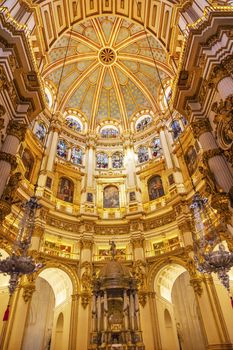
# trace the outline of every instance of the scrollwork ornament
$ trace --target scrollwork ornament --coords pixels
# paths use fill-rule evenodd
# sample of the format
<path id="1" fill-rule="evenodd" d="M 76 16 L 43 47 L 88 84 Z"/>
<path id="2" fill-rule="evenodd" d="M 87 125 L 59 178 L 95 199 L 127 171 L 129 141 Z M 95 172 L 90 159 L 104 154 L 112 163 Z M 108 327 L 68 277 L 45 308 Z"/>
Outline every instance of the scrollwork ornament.
<path id="1" fill-rule="evenodd" d="M 203 292 L 202 281 L 203 280 L 199 277 L 195 277 L 195 278 L 190 279 L 190 284 L 193 288 L 195 293 L 199 296 L 201 296 Z"/>
<path id="2" fill-rule="evenodd" d="M 91 297 L 91 293 L 86 291 L 83 291 L 81 294 L 81 305 L 82 305 L 85 310 L 90 301 Z"/>
<path id="3" fill-rule="evenodd" d="M 0 91 L 4 89 L 7 89 L 9 85 L 9 83 L 8 83 L 6 75 L 2 66 L 0 66 Z"/>
<path id="4" fill-rule="evenodd" d="M 20 123 L 13 120 L 12 120 L 8 123 L 7 130 L 7 134 L 10 135 L 14 136 L 18 138 L 19 142 L 22 142 L 25 138 L 26 131 L 27 129 L 27 125 L 25 124 Z"/>
<path id="5" fill-rule="evenodd" d="M 9 153 L 4 152 L 0 152 L 0 160 L 4 161 L 10 164 L 11 166 L 11 170 L 14 171 L 16 169 L 17 165 L 16 156 Z"/>
<path id="6" fill-rule="evenodd" d="M 8 183 L 3 192 L 1 199 L 9 203 L 10 204 L 12 204 L 14 197 L 16 193 L 17 188 L 19 187 L 19 183 L 21 179 L 21 173 L 19 172 L 14 173 L 16 174 L 11 175 L 10 179 L 9 179 Z"/>

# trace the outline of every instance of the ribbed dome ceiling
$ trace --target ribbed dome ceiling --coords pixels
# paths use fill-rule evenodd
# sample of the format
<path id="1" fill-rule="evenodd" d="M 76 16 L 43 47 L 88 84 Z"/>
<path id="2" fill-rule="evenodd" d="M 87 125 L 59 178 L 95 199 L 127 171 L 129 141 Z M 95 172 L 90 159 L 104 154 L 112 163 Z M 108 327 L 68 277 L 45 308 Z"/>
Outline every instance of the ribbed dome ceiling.
<path id="1" fill-rule="evenodd" d="M 166 52 L 159 41 L 151 36 L 147 36 L 143 26 L 115 17 L 105 16 L 86 21 L 76 25 L 58 39 L 48 54 L 48 62 L 42 74 L 46 82 L 56 90 L 63 70 L 62 79 L 58 96 L 58 109 L 62 112 L 68 109 L 75 109 L 84 114 L 88 123 L 88 128 L 94 130 L 99 123 L 105 120 L 115 120 L 122 124 L 123 129 L 129 129 L 129 118 L 135 113 L 143 109 L 151 109 L 155 112 L 159 110 L 157 101 L 160 84 L 155 67 L 154 59 L 156 60 L 162 79 L 170 78 L 172 74 L 166 63 Z M 63 64 L 68 43 L 69 44 L 64 71 Z M 152 47 L 154 58 L 153 60 L 150 46 Z"/>

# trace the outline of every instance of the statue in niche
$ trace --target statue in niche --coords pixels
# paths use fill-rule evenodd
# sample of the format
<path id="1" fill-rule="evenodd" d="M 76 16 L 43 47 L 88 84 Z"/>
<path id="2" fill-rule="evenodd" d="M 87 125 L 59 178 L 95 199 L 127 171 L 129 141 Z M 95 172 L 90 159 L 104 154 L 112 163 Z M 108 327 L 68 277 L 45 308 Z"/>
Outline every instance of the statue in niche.
<path id="1" fill-rule="evenodd" d="M 64 177 L 61 177 L 59 181 L 57 197 L 62 200 L 68 202 L 73 202 L 73 199 L 74 185 L 72 181 Z"/>
<path id="2" fill-rule="evenodd" d="M 159 175 L 155 175 L 157 176 L 153 176 L 148 182 L 148 190 L 150 202 L 152 200 L 154 200 L 164 195 L 164 191 L 161 178 Z"/>
<path id="3" fill-rule="evenodd" d="M 119 191 L 117 187 L 115 186 L 108 186 L 104 188 L 103 199 L 103 207 L 106 208 L 119 208 Z"/>

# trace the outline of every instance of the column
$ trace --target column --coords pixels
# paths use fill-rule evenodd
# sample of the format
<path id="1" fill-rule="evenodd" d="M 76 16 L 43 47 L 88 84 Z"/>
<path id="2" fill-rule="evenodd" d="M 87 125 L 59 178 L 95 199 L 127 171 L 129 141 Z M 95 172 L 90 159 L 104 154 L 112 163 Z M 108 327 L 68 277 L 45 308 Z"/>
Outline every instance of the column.
<path id="1" fill-rule="evenodd" d="M 101 326 L 100 328 L 101 322 L 101 298 L 100 294 L 98 294 L 97 299 L 97 331 L 100 332 L 101 330 Z"/>
<path id="2" fill-rule="evenodd" d="M 24 330 L 26 325 L 30 303 L 35 287 L 34 283 L 29 283 L 25 277 L 24 282 L 21 281 L 21 287 L 17 288 L 12 298 L 10 309 L 9 319 L 6 326 L 5 336 L 2 340 L 0 347 L 1 350 L 20 350 L 23 342 Z"/>
<path id="3" fill-rule="evenodd" d="M 16 158 L 16 154 L 19 144 L 24 140 L 26 131 L 27 125 L 22 124 L 15 121 L 10 121 L 7 127 L 6 131 L 7 135 L 1 149 L 0 156 L 0 174 L 1 172 L 0 181 L 0 197 L 1 197 L 11 171 L 15 169 L 17 165 Z"/>
<path id="4" fill-rule="evenodd" d="M 107 296 L 107 292 L 105 289 L 104 294 L 104 331 L 107 331 L 107 324 L 108 308 Z"/>
<path id="5" fill-rule="evenodd" d="M 160 139 L 163 152 L 165 161 L 166 163 L 167 169 L 172 169 L 173 167 L 173 163 L 170 150 L 168 145 L 165 133 L 165 127 L 162 127 L 160 130 Z"/>
<path id="6" fill-rule="evenodd" d="M 71 350 L 77 349 L 76 348 L 77 329 L 78 317 L 78 307 L 79 297 L 80 297 L 78 293 L 71 295 L 71 307 L 70 326 L 69 341 L 69 345 L 68 349 Z"/>
<path id="7" fill-rule="evenodd" d="M 233 178 L 230 170 L 226 162 L 221 154 L 221 150 L 219 149 L 213 136 L 211 130 L 211 126 L 209 120 L 205 118 L 200 118 L 191 123 L 195 139 L 198 138 L 204 152 L 203 155 L 203 161 L 208 165 L 210 170 L 213 174 L 215 178 L 217 184 L 223 191 L 228 192 L 233 185 Z"/>
<path id="8" fill-rule="evenodd" d="M 72 148 L 70 146 L 68 150 L 67 161 L 71 161 Z"/>
<path id="9" fill-rule="evenodd" d="M 228 76 L 229 77 L 224 77 L 224 78 L 220 80 L 217 86 L 217 89 L 222 99 L 224 100 L 230 95 L 232 95 L 233 91 L 233 81 L 232 77 Z"/>
<path id="10" fill-rule="evenodd" d="M 213 281 L 211 276 L 205 276 L 204 279 L 203 288 L 203 292 L 198 294 L 194 287 L 194 290 L 199 307 L 199 311 L 201 316 L 202 322 L 202 327 L 206 337 L 207 344 L 206 349 L 216 349 L 220 350 L 227 349 L 233 349 L 222 312 L 217 295 Z"/>
<path id="11" fill-rule="evenodd" d="M 131 289 L 130 294 L 130 305 L 129 309 L 130 315 L 130 329 L 133 331 L 135 328 L 135 320 L 134 315 L 135 317 L 135 312 L 134 299 L 133 292 Z"/>
<path id="12" fill-rule="evenodd" d="M 92 332 L 96 332 L 97 327 L 95 326 L 97 326 L 96 324 L 97 316 L 96 318 L 97 314 L 97 310 L 96 295 L 97 294 L 93 293 L 92 300 Z"/>
<path id="13" fill-rule="evenodd" d="M 131 243 L 133 247 L 133 260 L 135 261 L 139 260 L 143 261 L 145 260 L 144 245 L 144 238 L 141 234 L 140 232 L 134 232 L 131 239 Z"/>
<path id="14" fill-rule="evenodd" d="M 53 126 L 52 124 L 52 130 L 51 128 L 52 135 L 51 144 L 48 150 L 48 158 L 46 168 L 46 170 L 52 172 L 53 170 L 54 163 L 56 155 L 57 150 L 57 146 L 60 129 L 58 125 L 54 124 Z"/>
<path id="15" fill-rule="evenodd" d="M 127 290 L 124 290 L 123 299 L 123 306 L 124 322 L 125 330 L 127 331 L 129 328 L 129 322 L 128 307 L 129 307 L 128 302 Z"/>
<path id="16" fill-rule="evenodd" d="M 135 313 L 137 326 L 137 330 L 140 331 L 141 329 L 140 319 L 139 308 L 139 304 L 138 293 L 136 290 L 134 294 L 135 309 Z"/>

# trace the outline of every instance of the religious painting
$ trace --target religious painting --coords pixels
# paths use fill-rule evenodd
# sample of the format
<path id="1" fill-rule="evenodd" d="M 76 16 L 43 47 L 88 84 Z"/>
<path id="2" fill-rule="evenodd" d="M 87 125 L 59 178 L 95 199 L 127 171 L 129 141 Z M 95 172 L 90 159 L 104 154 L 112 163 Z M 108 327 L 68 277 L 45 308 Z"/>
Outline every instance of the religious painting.
<path id="1" fill-rule="evenodd" d="M 103 169 L 108 168 L 108 155 L 104 153 L 98 153 L 96 156 L 96 167 L 99 168 Z"/>
<path id="2" fill-rule="evenodd" d="M 119 208 L 119 191 L 117 187 L 113 186 L 108 186 L 104 188 L 103 199 L 103 207 L 106 208 Z"/>
<path id="3" fill-rule="evenodd" d="M 187 166 L 189 170 L 190 175 L 193 175 L 195 171 L 197 168 L 197 154 L 195 149 L 194 146 L 190 146 L 185 154 L 185 161 Z"/>
<path id="4" fill-rule="evenodd" d="M 175 182 L 173 174 L 170 174 L 168 177 L 168 182 L 170 186 L 174 184 Z"/>
<path id="5" fill-rule="evenodd" d="M 57 196 L 60 199 L 67 202 L 73 202 L 74 185 L 72 181 L 64 177 L 61 177 L 59 181 Z"/>
<path id="6" fill-rule="evenodd" d="M 165 252 L 164 242 L 160 241 L 161 242 L 157 242 L 153 244 L 153 247 L 155 255 L 158 255 Z"/>
<path id="7" fill-rule="evenodd" d="M 130 192 L 129 195 L 130 202 L 135 201 L 136 201 L 136 194 L 133 190 L 133 192 Z"/>
<path id="8" fill-rule="evenodd" d="M 93 202 L 93 194 L 91 193 L 87 193 L 87 202 Z"/>
<path id="9" fill-rule="evenodd" d="M 141 163 L 148 161 L 149 157 L 148 149 L 145 147 L 144 146 L 140 146 L 138 150 L 138 162 Z"/>
<path id="10" fill-rule="evenodd" d="M 153 176 L 148 182 L 148 186 L 149 200 L 154 200 L 164 195 L 164 191 L 161 178 L 159 175 L 155 175 L 157 176 Z"/>
<path id="11" fill-rule="evenodd" d="M 24 175 L 27 180 L 30 180 L 34 164 L 34 158 L 31 152 L 27 149 L 25 149 L 22 156 L 22 161 L 25 168 L 25 173 Z"/>
<path id="12" fill-rule="evenodd" d="M 151 149 L 153 158 L 157 158 L 161 156 L 161 149 L 162 149 L 161 147 L 160 138 L 154 138 L 152 142 Z"/>
<path id="13" fill-rule="evenodd" d="M 52 178 L 51 178 L 47 176 L 46 181 L 46 186 L 47 188 L 51 188 L 52 184 Z"/>

